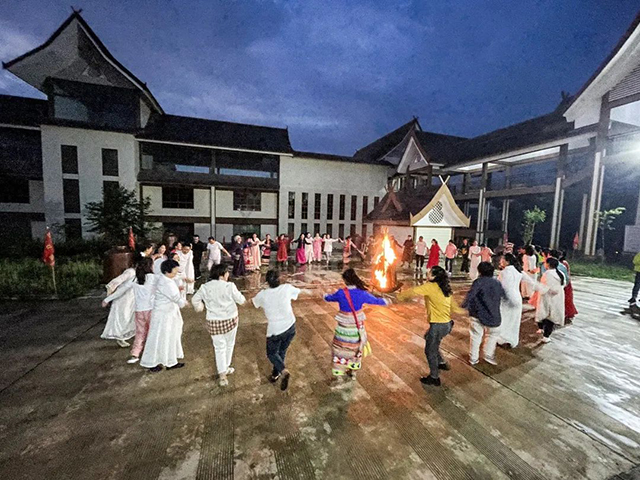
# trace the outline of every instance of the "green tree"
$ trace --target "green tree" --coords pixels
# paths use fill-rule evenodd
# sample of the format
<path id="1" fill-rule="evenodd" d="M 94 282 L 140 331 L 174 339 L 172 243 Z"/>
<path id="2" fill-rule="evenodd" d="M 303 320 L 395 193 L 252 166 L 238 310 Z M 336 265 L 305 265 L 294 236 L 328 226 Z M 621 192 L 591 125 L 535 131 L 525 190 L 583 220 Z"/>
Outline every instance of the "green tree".
<path id="1" fill-rule="evenodd" d="M 599 211 L 595 212 L 595 219 L 597 223 L 600 234 L 602 254 L 602 261 L 604 261 L 605 243 L 605 231 L 615 230 L 615 227 L 613 225 L 614 221 L 626 210 L 625 207 L 616 207 L 616 208 L 608 210 Z"/>
<path id="2" fill-rule="evenodd" d="M 528 245 L 532 243 L 534 235 L 536 225 L 539 223 L 543 223 L 546 219 L 546 212 L 535 205 L 532 209 L 523 211 L 524 219 L 522 224 L 524 229 L 523 236 L 524 245 Z"/>
<path id="3" fill-rule="evenodd" d="M 126 245 L 130 226 L 139 240 L 147 237 L 152 228 L 145 220 L 151 208 L 151 201 L 148 197 L 138 200 L 135 191 L 119 186 L 118 189 L 110 189 L 103 192 L 103 200 L 99 202 L 90 202 L 85 205 L 87 212 L 87 218 L 90 232 L 99 233 L 110 245 Z"/>

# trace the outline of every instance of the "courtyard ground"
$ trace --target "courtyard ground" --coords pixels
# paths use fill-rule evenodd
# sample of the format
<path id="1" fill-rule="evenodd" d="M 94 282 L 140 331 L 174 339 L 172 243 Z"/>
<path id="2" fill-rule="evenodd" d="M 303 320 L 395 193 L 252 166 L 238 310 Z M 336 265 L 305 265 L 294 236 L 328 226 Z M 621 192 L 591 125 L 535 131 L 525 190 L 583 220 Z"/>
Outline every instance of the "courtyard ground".
<path id="1" fill-rule="evenodd" d="M 584 278 L 575 279 L 576 301 L 580 314 L 572 325 L 554 333 L 552 343 L 540 346 L 530 312 L 524 313 L 521 344 L 516 350 L 498 350 L 499 366 L 467 364 L 468 318 L 458 315 L 453 333 L 444 340 L 443 349 L 452 370 L 442 373 L 443 388 L 423 387 L 418 378 L 426 372 L 422 337 L 426 327 L 423 305 L 419 301 L 367 308 L 367 327 L 373 351 L 356 381 L 330 385 L 330 348 L 336 305 L 323 302 L 321 295 L 339 286 L 339 271 L 316 268 L 290 272 L 288 280 L 309 290 L 295 305 L 297 332 L 288 360 L 293 379 L 286 394 L 268 382 L 269 365 L 265 356 L 265 318 L 251 306 L 240 307 L 240 322 L 234 363 L 236 370 L 225 390 L 215 384 L 212 346 L 203 324 L 204 315 L 185 308 L 184 343 L 186 368 L 153 374 L 124 362 L 129 352 L 99 338 L 107 312 L 99 307 L 99 295 L 65 302 L 4 303 L 0 315 L 0 343 L 4 367 L 0 372 L 0 478 L 5 479 L 291 479 L 556 479 L 640 479 L 634 467 L 640 463 L 640 317 L 626 308 L 630 283 Z M 252 275 L 239 284 L 249 299 L 260 286 L 264 276 Z M 458 300 L 468 287 L 464 282 L 454 284 Z"/>

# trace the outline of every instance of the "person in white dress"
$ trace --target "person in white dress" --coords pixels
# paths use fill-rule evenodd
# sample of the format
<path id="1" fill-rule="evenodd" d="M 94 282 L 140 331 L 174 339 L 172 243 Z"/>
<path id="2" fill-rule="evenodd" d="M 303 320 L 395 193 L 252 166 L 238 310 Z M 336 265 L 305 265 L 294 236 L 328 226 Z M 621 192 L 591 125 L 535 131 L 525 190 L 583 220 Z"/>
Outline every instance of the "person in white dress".
<path id="1" fill-rule="evenodd" d="M 213 265 L 217 265 L 221 263 L 222 252 L 224 252 L 226 256 L 230 256 L 229 252 L 212 236 L 208 238 L 207 251 L 207 270 L 209 273 Z"/>
<path id="2" fill-rule="evenodd" d="M 337 241 L 342 241 L 339 239 L 335 239 L 331 238 L 328 234 L 325 234 L 323 240 L 323 253 L 325 257 L 327 264 L 330 262 L 332 254 L 333 248 L 333 243 Z"/>
<path id="3" fill-rule="evenodd" d="M 108 297 L 121 288 L 124 288 L 123 294 L 112 302 L 106 324 L 100 338 L 111 340 L 115 340 L 120 347 L 126 348 L 131 345 L 126 341 L 135 336 L 135 296 L 133 291 L 126 286 L 135 280 L 135 268 L 127 268 L 124 272 L 109 282 L 106 286 L 106 290 Z"/>
<path id="4" fill-rule="evenodd" d="M 525 253 L 522 258 L 523 274 L 531 281 L 522 283 L 522 296 L 524 299 L 528 299 L 532 297 L 535 289 L 533 287 L 536 282 L 539 269 L 537 264 L 538 260 L 533 247 L 530 245 L 525 248 Z"/>
<path id="5" fill-rule="evenodd" d="M 314 258 L 313 249 L 313 240 L 310 233 L 308 231 L 305 236 L 304 242 L 304 246 L 306 259 L 306 263 L 310 264 L 311 263 L 312 263 Z"/>
<path id="6" fill-rule="evenodd" d="M 194 294 L 195 275 L 195 271 L 193 263 L 193 253 L 191 250 L 191 244 L 185 241 L 182 245 L 182 249 L 177 252 L 180 258 L 179 265 L 180 263 L 180 273 L 184 274 L 184 279 L 186 286 L 186 290 L 185 294 Z"/>
<path id="7" fill-rule="evenodd" d="M 135 338 L 131 350 L 131 355 L 127 363 L 132 364 L 137 363 L 143 350 L 148 333 L 152 310 L 154 301 L 157 276 L 153 272 L 153 263 L 151 257 L 147 257 L 140 260 L 136 268 L 136 277 L 135 281 L 126 283 L 116 290 L 116 292 L 106 298 L 102 304 L 104 308 L 111 302 L 119 298 L 130 290 L 133 291 L 135 298 Z"/>
<path id="8" fill-rule="evenodd" d="M 512 348 L 516 348 L 519 343 L 519 338 L 522 314 L 522 297 L 520 291 L 520 287 L 523 277 L 517 257 L 512 254 L 506 254 L 501 258 L 500 263 L 501 272 L 498 277 L 505 291 L 508 300 L 502 298 L 500 309 L 502 321 L 499 332 L 498 345 L 508 345 Z"/>
<path id="9" fill-rule="evenodd" d="M 167 248 L 165 244 L 160 244 L 157 248 L 155 252 L 151 257 L 153 260 L 153 270 L 154 274 L 160 274 L 160 267 L 161 263 L 167 259 Z"/>
<path id="10" fill-rule="evenodd" d="M 241 305 L 245 303 L 246 299 L 239 291 L 234 283 L 228 281 L 229 275 L 228 269 L 223 265 L 217 265 L 211 268 L 209 281 L 201 286 L 191 300 L 194 309 L 198 312 L 203 311 L 205 306 L 207 310 L 206 319 L 206 326 L 212 340 L 220 386 L 228 386 L 227 376 L 235 371 L 231 365 L 238 324 L 238 315 L 237 304 Z"/>
<path id="11" fill-rule="evenodd" d="M 469 274 L 472 281 L 477 279 L 479 274 L 477 268 L 481 261 L 481 255 L 482 249 L 478 245 L 478 241 L 473 241 L 473 243 L 469 250 L 470 264 L 470 270 Z"/>
<path id="12" fill-rule="evenodd" d="M 179 264 L 173 260 L 167 260 L 161 266 L 162 277 L 157 278 L 154 303 L 146 342 L 140 362 L 141 366 L 147 368 L 152 372 L 160 372 L 163 366 L 168 369 L 181 368 L 185 364 L 178 361 L 184 357 L 181 340 L 183 325 L 183 321 L 180 310 L 187 304 L 182 298 L 174 277 L 178 274 Z"/>
<path id="13" fill-rule="evenodd" d="M 541 279 L 540 294 L 537 300 L 535 319 L 539 328 L 538 333 L 542 334 L 541 342 L 548 343 L 551 335 L 556 326 L 564 326 L 565 322 L 565 314 L 564 287 L 567 281 L 563 273 L 558 270 L 559 261 L 553 257 L 548 257 L 545 264 L 546 270 Z"/>

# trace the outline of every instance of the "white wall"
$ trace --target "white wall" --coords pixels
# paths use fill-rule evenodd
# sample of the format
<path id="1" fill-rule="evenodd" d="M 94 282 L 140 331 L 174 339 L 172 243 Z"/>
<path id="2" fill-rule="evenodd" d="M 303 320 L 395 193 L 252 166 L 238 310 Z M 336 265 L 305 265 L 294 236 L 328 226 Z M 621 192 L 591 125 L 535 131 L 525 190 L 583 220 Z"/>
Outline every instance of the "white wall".
<path id="1" fill-rule="evenodd" d="M 274 192 L 261 192 L 261 211 L 238 211 L 233 209 L 233 191 L 229 190 L 221 190 L 218 188 L 215 192 L 216 202 L 215 208 L 216 217 L 231 218 L 276 219 L 278 214 L 278 194 Z M 237 190 L 242 190 L 238 188 Z"/>
<path id="2" fill-rule="evenodd" d="M 205 189 L 198 188 L 194 189 L 194 209 L 189 209 L 163 208 L 162 203 L 162 187 L 155 186 L 141 185 L 143 197 L 149 197 L 151 201 L 151 215 L 166 216 L 195 217 L 211 217 L 210 191 L 209 187 Z M 210 229 L 209 224 L 206 229 Z"/>

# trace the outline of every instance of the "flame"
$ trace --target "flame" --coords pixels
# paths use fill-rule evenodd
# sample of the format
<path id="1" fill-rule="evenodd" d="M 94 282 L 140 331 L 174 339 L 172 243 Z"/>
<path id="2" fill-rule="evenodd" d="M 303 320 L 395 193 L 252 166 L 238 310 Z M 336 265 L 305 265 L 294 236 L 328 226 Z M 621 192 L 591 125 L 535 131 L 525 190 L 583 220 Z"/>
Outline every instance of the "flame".
<path id="1" fill-rule="evenodd" d="M 374 262 L 375 267 L 374 276 L 375 281 L 381 290 L 383 290 L 389 287 L 389 278 L 388 273 L 390 268 L 397 258 L 396 254 L 392 246 L 387 232 L 385 232 L 381 244 L 380 253 L 375 257 Z"/>

